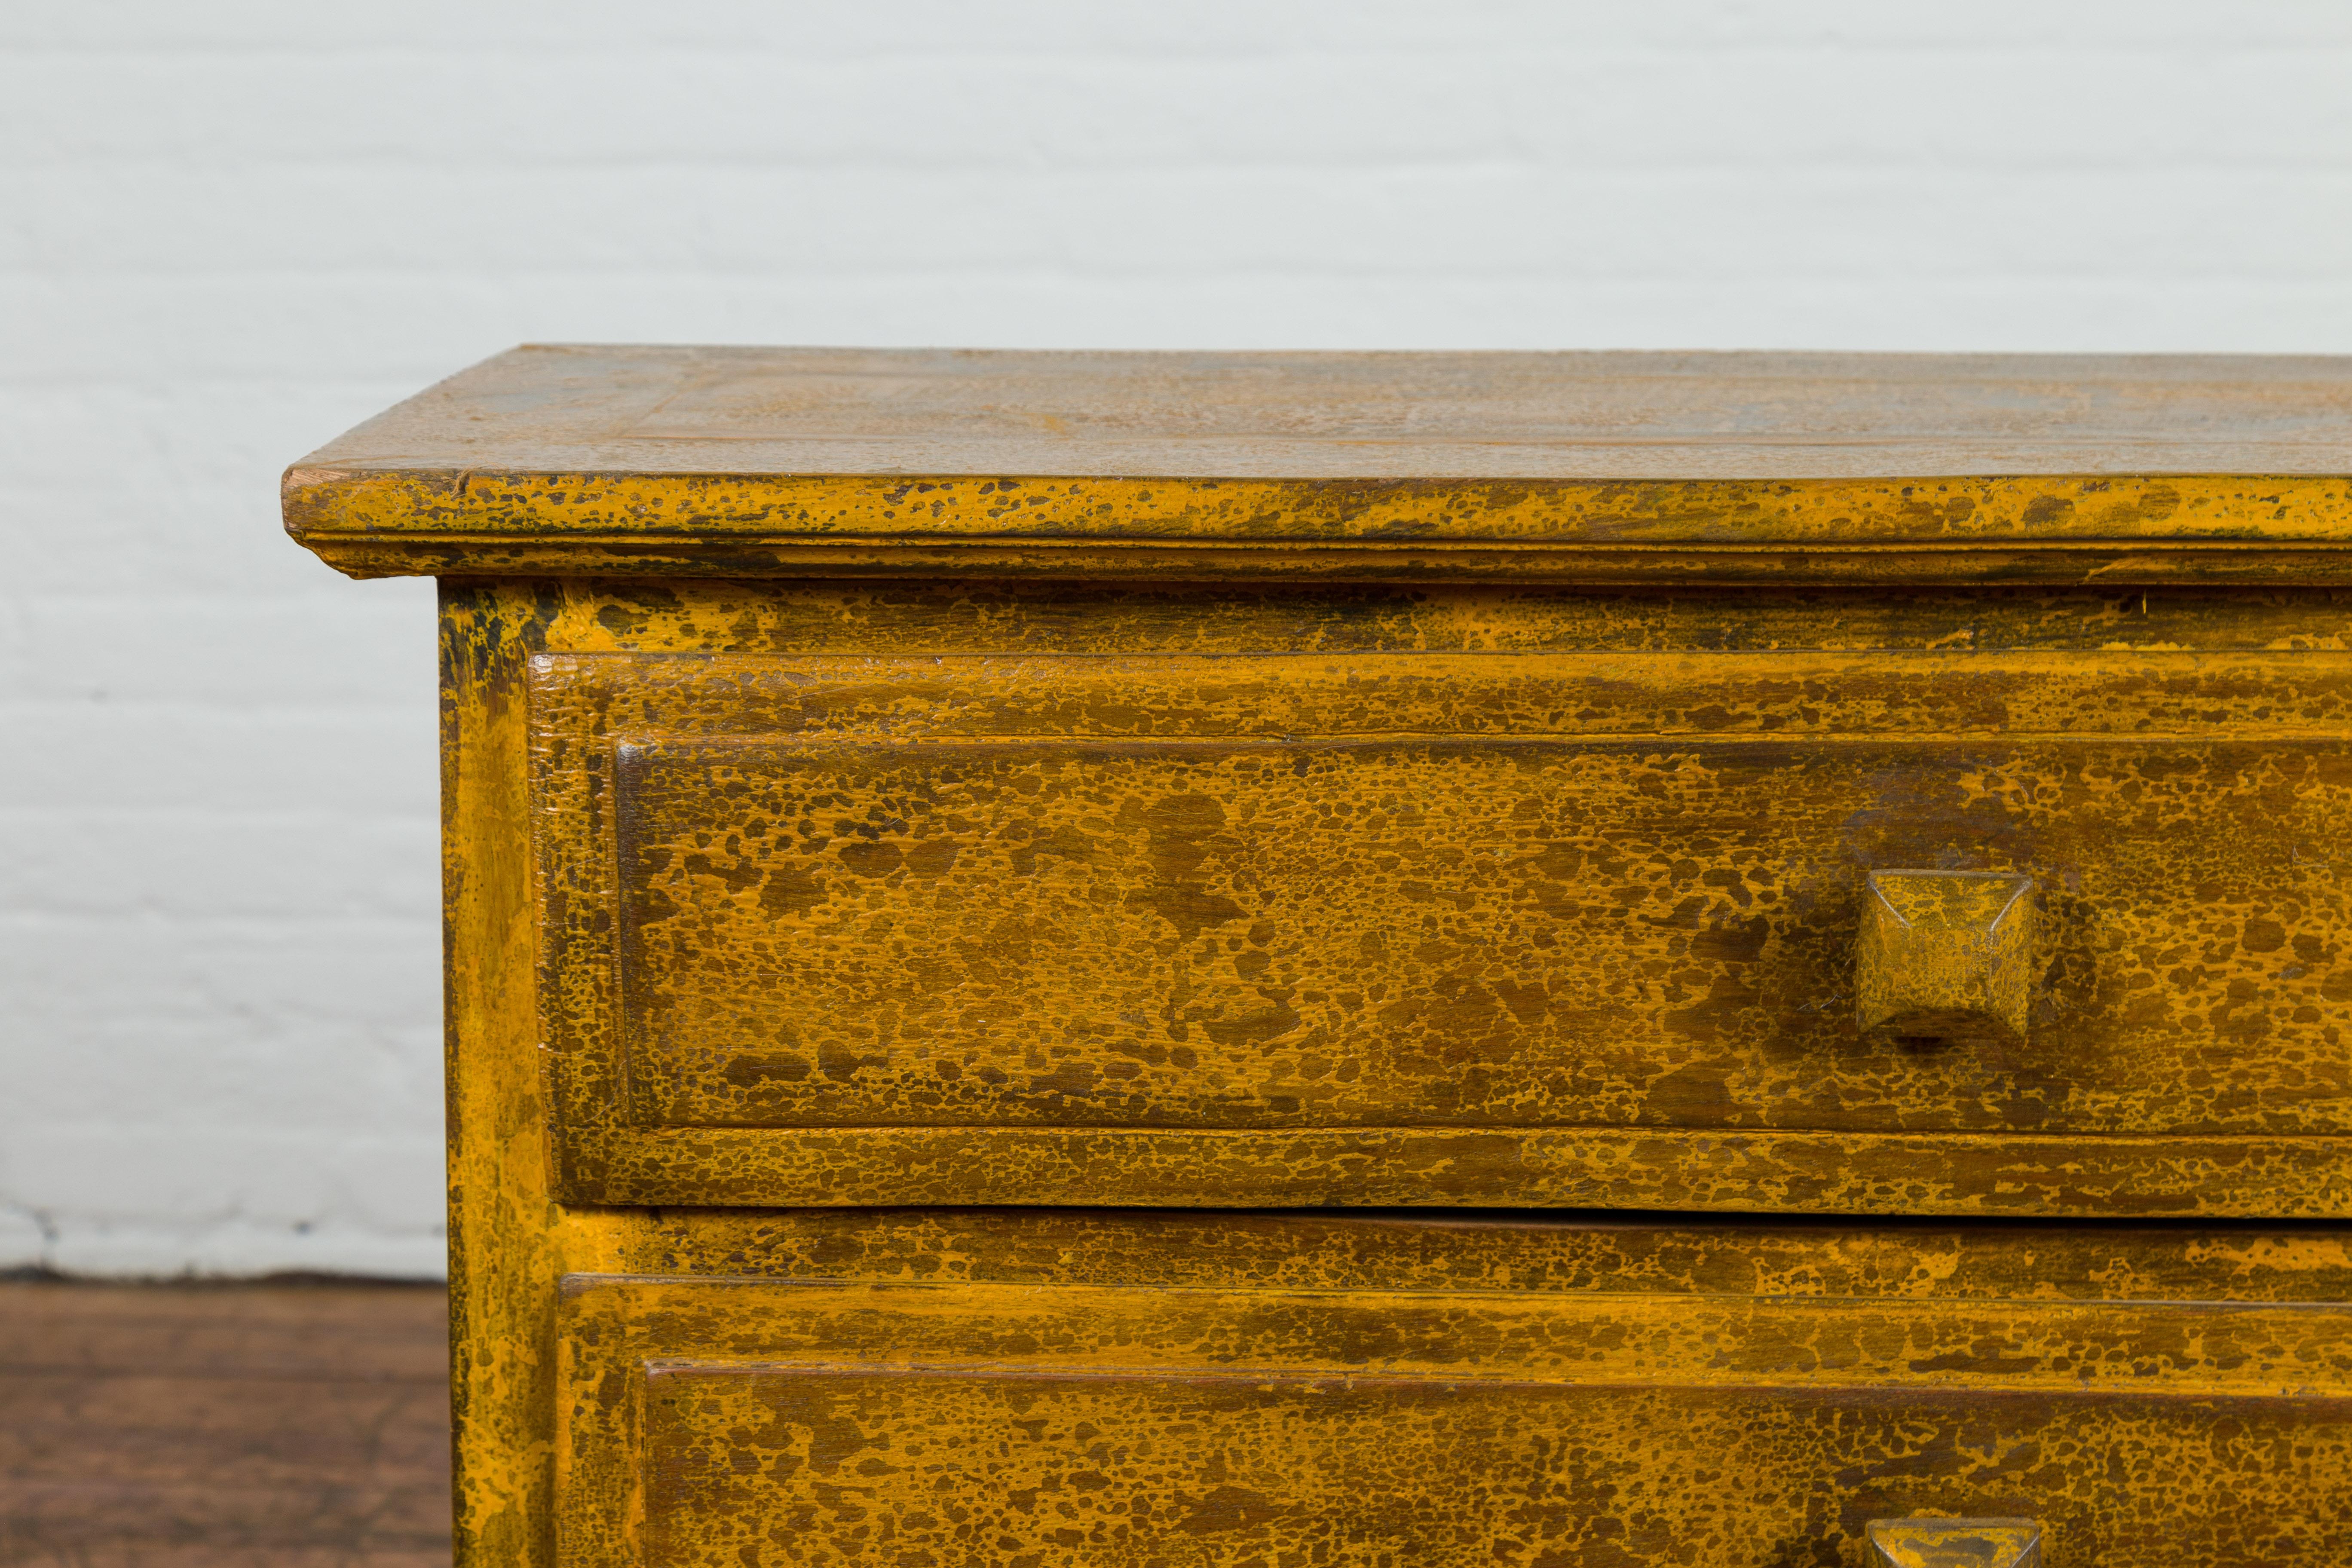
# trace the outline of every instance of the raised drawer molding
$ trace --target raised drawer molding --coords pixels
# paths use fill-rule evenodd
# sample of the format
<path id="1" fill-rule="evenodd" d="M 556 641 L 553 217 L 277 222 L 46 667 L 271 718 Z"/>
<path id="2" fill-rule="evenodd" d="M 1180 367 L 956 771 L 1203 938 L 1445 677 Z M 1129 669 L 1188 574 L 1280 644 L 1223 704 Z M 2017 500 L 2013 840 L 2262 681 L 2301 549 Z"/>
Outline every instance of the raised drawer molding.
<path id="1" fill-rule="evenodd" d="M 362 426 L 288 470 L 289 530 L 345 572 L 441 575 L 455 1376 L 460 1568 L 978 1564 L 2221 1568 L 2352 1558 L 2352 365 L 2326 359 L 1559 354 L 1080 354 L 535 347 L 498 356 Z"/>

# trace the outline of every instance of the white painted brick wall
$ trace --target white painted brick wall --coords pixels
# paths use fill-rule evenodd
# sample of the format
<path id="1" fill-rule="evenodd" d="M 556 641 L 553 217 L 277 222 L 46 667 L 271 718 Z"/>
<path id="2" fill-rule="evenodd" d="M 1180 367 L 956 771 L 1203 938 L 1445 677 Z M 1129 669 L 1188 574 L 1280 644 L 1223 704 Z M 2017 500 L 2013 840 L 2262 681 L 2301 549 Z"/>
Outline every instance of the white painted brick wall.
<path id="1" fill-rule="evenodd" d="M 278 536 L 273 483 L 282 464 L 394 397 L 514 341 L 566 339 L 1135 346 L 1734 346 L 2352 351 L 2352 8 L 2336 0 L 1984 0 L 1968 6 L 1898 0 L 1243 0 L 852 3 L 421 0 L 366 6 L 305 0 L 11 0 L 0 9 L 0 1260 L 104 1274 L 310 1268 L 428 1275 L 441 1255 L 430 585 L 342 583 Z"/>

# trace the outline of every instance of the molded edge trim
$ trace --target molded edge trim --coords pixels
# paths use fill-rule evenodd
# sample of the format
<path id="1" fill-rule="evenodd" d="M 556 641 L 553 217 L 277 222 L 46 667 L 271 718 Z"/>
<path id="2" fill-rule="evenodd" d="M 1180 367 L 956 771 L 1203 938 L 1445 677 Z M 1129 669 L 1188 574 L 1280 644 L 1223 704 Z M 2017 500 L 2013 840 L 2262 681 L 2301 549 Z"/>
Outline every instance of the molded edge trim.
<path id="1" fill-rule="evenodd" d="M 2155 1136 L 1582 1129 L 1412 1128 L 1213 1130 L 1078 1128 L 835 1128 L 573 1130 L 559 1158 L 555 1195 L 562 1203 L 656 1206 L 1055 1205 L 1179 1207 L 1455 1206 L 1944 1216 L 2336 1219 L 2352 1217 L 2352 1137 Z"/>
<path id="2" fill-rule="evenodd" d="M 295 468 L 285 475 L 284 516 L 291 536 L 352 576 L 572 573 L 632 575 L 993 575 L 1516 579 L 1601 583 L 1651 579 L 1800 582 L 2179 581 L 2352 582 L 2352 478 L 2297 476 L 2058 476 L 1778 481 L 1194 480 L 877 476 L 522 474 Z"/>

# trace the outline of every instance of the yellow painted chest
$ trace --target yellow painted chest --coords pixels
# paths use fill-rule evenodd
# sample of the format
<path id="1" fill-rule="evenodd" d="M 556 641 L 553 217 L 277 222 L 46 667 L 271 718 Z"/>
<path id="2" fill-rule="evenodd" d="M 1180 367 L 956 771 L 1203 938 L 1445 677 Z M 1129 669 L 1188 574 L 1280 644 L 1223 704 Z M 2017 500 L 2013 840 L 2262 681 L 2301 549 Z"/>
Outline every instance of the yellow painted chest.
<path id="1" fill-rule="evenodd" d="M 288 529 L 341 571 L 440 577 L 455 1392 L 462 1568 L 1205 1566 L 2222 1568 L 2352 1558 L 2352 361 L 2278 359 L 1640 354 L 1075 354 L 527 347 L 442 383 L 290 468 Z"/>

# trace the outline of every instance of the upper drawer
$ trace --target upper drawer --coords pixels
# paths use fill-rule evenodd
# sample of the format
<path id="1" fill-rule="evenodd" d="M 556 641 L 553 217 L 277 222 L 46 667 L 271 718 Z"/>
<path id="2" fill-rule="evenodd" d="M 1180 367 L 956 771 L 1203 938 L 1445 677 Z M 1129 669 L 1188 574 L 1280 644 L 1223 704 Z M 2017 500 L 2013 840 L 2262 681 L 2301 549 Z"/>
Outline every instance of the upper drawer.
<path id="1" fill-rule="evenodd" d="M 533 667 L 535 826 L 542 874 L 542 967 L 562 1196 L 613 1203 L 1452 1203 L 1939 1212 L 2352 1214 L 2352 913 L 2337 848 L 2352 827 L 2352 657 L 2338 655 L 1799 655 L 866 658 L 546 656 Z M 1884 1037 L 1857 1026 L 1854 963 L 1871 870 L 1994 870 L 2031 879 L 2016 1032 L 1973 1038 Z"/>

